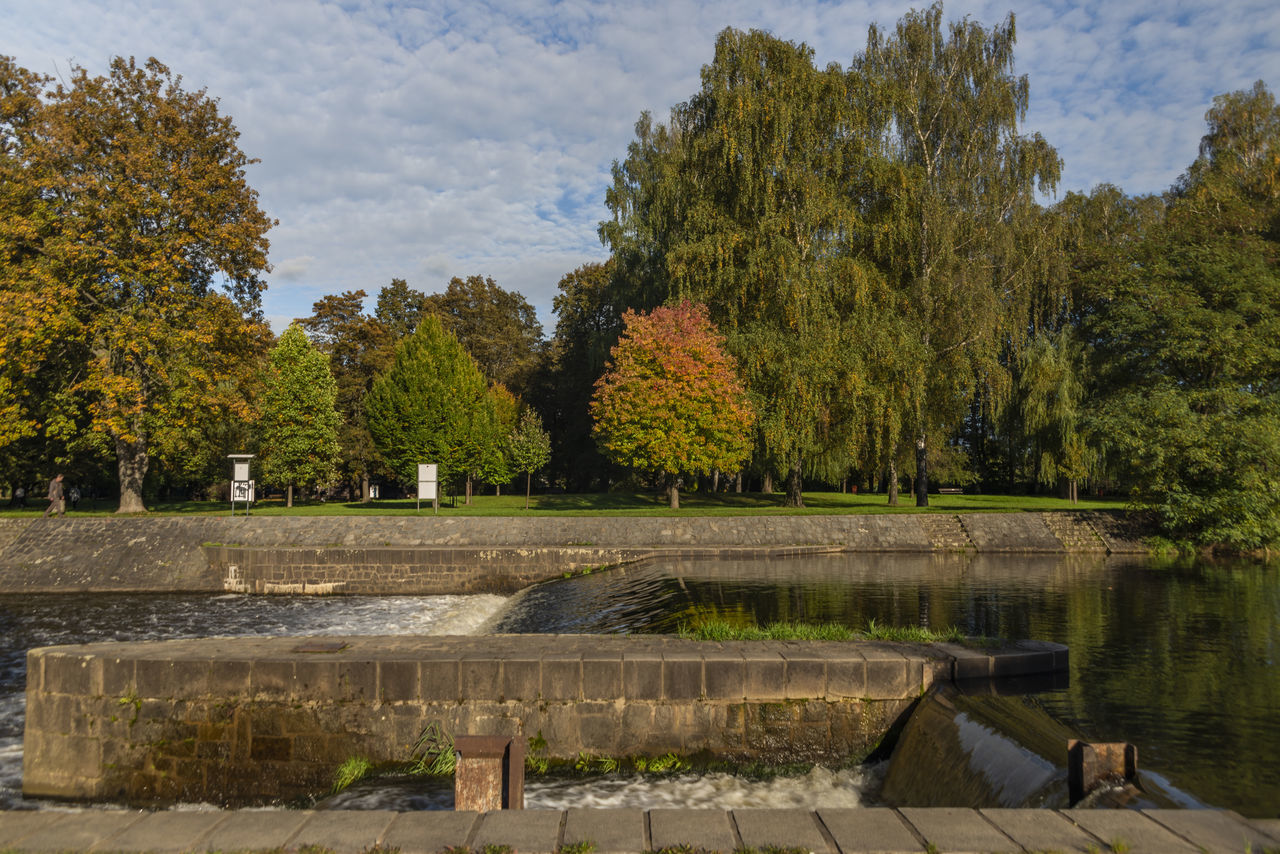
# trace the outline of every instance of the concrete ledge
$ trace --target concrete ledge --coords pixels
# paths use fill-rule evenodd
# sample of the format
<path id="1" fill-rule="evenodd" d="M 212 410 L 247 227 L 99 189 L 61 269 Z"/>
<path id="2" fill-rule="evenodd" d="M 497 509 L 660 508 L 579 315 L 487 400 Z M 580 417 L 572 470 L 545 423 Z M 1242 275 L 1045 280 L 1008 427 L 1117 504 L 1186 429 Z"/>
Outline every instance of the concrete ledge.
<path id="1" fill-rule="evenodd" d="M 1137 527 L 1112 513 L 930 514 L 706 517 L 440 517 L 426 516 L 62 518 L 6 521 L 0 528 L 0 592 L 117 591 L 207 591 L 229 589 L 265 592 L 326 592 L 411 593 L 508 591 L 575 569 L 635 559 L 650 554 L 746 556 L 774 550 L 830 550 L 915 553 L 960 551 L 1065 553 L 1141 550 Z"/>
<path id="2" fill-rule="evenodd" d="M 455 637 L 236 638 L 93 644 L 33 649 L 28 654 L 23 790 L 29 796 L 75 799 L 117 799 L 141 805 L 200 800 L 226 804 L 259 803 L 325 791 L 337 766 L 355 754 L 380 762 L 407 761 L 419 734 L 434 722 L 453 735 L 543 736 L 549 757 L 570 759 L 582 751 L 614 756 L 709 752 L 731 759 L 840 762 L 866 755 L 919 696 L 937 681 L 1066 671 L 1066 648 L 1055 644 L 1022 644 L 988 653 L 954 645 L 812 642 L 698 642 L 667 636 L 500 635 Z"/>
<path id="3" fill-rule="evenodd" d="M 803 847 L 817 854 L 865 854 L 869 852 L 964 851 L 968 852 L 1107 851 L 1119 840 L 1132 852 L 1236 854 L 1274 850 L 1280 843 L 1266 822 L 1252 822 L 1232 812 L 1209 810 L 1164 811 L 1096 810 L 975 810 L 862 808 L 856 809 L 637 810 L 533 810 L 477 814 L 465 812 L 336 812 L 280 811 L 145 813 L 116 811 L 0 813 L 0 845 L 11 851 L 105 850 L 123 852 L 247 850 L 315 845 L 340 852 L 357 852 L 380 846 L 411 854 L 434 854 L 450 848 L 508 845 L 524 854 L 550 854 L 565 845 L 592 841 L 596 854 L 641 854 L 668 845 L 686 845 L 726 853 L 740 848 Z"/>

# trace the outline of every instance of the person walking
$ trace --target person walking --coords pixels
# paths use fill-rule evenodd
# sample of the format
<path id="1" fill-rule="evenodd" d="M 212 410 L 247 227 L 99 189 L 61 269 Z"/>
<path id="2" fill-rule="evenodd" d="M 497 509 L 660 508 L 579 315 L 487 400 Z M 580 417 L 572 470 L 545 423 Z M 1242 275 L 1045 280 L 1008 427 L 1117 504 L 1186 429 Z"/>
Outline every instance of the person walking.
<path id="1" fill-rule="evenodd" d="M 47 518 L 51 513 L 55 515 L 65 515 L 65 508 L 62 485 L 63 477 L 63 473 L 58 473 L 50 482 L 48 492 L 48 497 L 50 505 L 43 514 Z"/>

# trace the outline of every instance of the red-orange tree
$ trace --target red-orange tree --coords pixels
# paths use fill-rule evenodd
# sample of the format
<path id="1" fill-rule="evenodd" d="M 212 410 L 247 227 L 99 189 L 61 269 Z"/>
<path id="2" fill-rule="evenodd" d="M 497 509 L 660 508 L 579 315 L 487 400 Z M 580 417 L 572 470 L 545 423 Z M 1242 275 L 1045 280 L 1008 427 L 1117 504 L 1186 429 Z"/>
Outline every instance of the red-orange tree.
<path id="1" fill-rule="evenodd" d="M 618 464 L 659 474 L 668 486 L 671 509 L 679 509 L 679 475 L 734 470 L 748 458 L 754 415 L 732 358 L 725 351 L 723 339 L 712 325 L 705 306 L 687 301 L 643 314 L 628 311 L 624 316 L 625 330 L 611 353 L 609 366 L 598 382 L 591 406 L 595 434 L 606 455 Z"/>

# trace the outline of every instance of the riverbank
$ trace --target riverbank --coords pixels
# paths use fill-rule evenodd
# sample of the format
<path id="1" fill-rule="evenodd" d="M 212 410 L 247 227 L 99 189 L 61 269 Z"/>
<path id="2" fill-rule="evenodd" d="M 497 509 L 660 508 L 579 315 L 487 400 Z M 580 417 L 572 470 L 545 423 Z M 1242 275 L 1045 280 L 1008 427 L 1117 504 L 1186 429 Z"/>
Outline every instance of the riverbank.
<path id="1" fill-rule="evenodd" d="M 0 593 L 132 591 L 161 592 L 228 591 L 270 593 L 437 594 L 514 591 L 552 577 L 662 555 L 710 557 L 809 551 L 1145 554 L 1141 533 L 1124 513 L 1058 512 L 809 516 L 567 517 L 343 516 L 339 517 L 185 516 L 0 519 Z"/>

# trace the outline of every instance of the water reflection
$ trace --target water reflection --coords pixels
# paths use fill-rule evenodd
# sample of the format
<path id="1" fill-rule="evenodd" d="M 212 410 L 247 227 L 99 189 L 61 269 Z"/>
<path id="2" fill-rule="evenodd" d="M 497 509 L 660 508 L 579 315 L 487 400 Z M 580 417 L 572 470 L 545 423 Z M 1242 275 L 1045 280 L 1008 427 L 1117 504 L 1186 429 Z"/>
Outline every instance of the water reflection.
<path id="1" fill-rule="evenodd" d="M 861 629 L 871 620 L 898 625 L 959 626 L 966 634 L 1052 640 L 1071 647 L 1070 688 L 1041 695 L 1039 704 L 1066 725 L 1095 741 L 1131 741 L 1138 745 L 1142 765 L 1205 802 L 1253 816 L 1274 816 L 1280 795 L 1280 570 L 1244 560 L 1211 563 L 1201 560 L 1149 562 L 1142 559 L 1075 556 L 858 554 L 748 561 L 668 560 L 545 584 L 518 595 L 493 627 L 498 631 L 596 632 L 667 632 L 705 617 L 766 623 L 781 620 L 833 621 Z"/>

